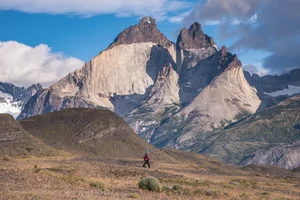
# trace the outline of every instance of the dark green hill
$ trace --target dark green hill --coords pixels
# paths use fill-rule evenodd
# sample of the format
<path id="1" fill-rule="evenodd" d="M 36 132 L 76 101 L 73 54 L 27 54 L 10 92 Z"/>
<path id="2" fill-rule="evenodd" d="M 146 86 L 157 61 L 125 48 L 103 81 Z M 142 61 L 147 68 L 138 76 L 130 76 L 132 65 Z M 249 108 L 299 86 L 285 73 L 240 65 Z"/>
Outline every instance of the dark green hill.
<path id="1" fill-rule="evenodd" d="M 99 155 L 104 157 L 119 158 L 142 158 L 146 149 L 150 151 L 152 157 L 161 160 L 171 160 L 173 159 L 162 151 L 157 149 L 140 138 L 133 131 L 117 114 L 105 109 L 95 109 L 73 108 L 28 118 L 20 122 L 26 130 L 49 145 L 57 149 L 64 150 L 74 153 L 84 154 Z"/>

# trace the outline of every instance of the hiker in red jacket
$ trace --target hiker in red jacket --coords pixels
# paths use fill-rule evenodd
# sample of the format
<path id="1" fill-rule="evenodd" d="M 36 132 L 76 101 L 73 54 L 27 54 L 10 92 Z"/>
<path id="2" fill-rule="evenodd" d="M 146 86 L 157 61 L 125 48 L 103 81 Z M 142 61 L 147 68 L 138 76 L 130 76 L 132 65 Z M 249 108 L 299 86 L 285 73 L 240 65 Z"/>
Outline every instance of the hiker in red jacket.
<path id="1" fill-rule="evenodd" d="M 149 152 L 147 149 L 146 152 L 144 156 L 144 161 L 145 161 L 143 165 L 144 168 L 146 164 L 147 164 L 150 169 L 150 164 L 149 160 L 150 162 Z"/>

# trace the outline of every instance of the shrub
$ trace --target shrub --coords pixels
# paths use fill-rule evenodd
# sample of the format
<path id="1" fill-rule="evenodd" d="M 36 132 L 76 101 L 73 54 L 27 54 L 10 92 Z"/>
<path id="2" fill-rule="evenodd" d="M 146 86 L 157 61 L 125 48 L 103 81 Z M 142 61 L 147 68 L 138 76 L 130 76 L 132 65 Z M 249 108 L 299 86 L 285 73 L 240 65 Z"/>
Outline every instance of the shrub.
<path id="1" fill-rule="evenodd" d="M 250 197 L 248 194 L 244 193 L 243 193 L 239 196 L 243 199 L 249 199 Z"/>
<path id="2" fill-rule="evenodd" d="M 183 195 L 182 194 L 184 193 L 184 189 L 183 186 L 179 185 L 175 185 L 172 187 L 172 191 L 175 193 Z"/>
<path id="3" fill-rule="evenodd" d="M 34 164 L 34 173 L 37 173 L 41 171 L 42 170 L 41 167 L 36 164 Z"/>
<path id="4" fill-rule="evenodd" d="M 142 197 L 137 193 L 131 193 L 130 195 L 129 193 L 129 198 L 139 199 Z"/>
<path id="5" fill-rule="evenodd" d="M 68 176 L 63 176 L 62 179 L 68 183 L 72 185 L 79 185 L 81 183 L 85 182 L 85 180 L 83 178 L 72 175 L 66 175 Z"/>
<path id="6" fill-rule="evenodd" d="M 179 185 L 174 185 L 172 188 L 173 191 L 183 191 L 184 190 L 183 186 Z"/>
<path id="7" fill-rule="evenodd" d="M 163 186 L 162 189 L 162 191 L 168 192 L 172 190 L 169 186 Z"/>
<path id="8" fill-rule="evenodd" d="M 148 177 L 146 178 L 142 178 L 144 179 L 140 180 L 138 184 L 139 188 L 146 190 L 154 191 L 159 192 L 163 191 L 162 190 L 162 187 L 158 180 L 156 178 L 152 177 Z"/>
<path id="9" fill-rule="evenodd" d="M 70 166 L 66 166 L 60 165 L 61 166 L 51 168 L 47 168 L 48 171 L 50 171 L 58 173 L 70 173 L 75 171 L 75 168 L 74 168 Z"/>
<path id="10" fill-rule="evenodd" d="M 269 194 L 268 192 L 262 192 L 261 195 L 266 196 L 270 195 Z"/>
<path id="11" fill-rule="evenodd" d="M 12 160 L 10 156 L 6 155 L 3 156 L 3 161 L 4 161 L 8 162 Z"/>
<path id="12" fill-rule="evenodd" d="M 209 190 L 205 192 L 206 197 L 207 196 L 210 196 L 215 198 L 219 196 L 220 194 L 220 192 L 218 191 Z"/>
<path id="13" fill-rule="evenodd" d="M 97 181 L 95 182 L 91 182 L 90 185 L 92 187 L 104 190 L 105 188 L 105 184 L 101 182 Z"/>

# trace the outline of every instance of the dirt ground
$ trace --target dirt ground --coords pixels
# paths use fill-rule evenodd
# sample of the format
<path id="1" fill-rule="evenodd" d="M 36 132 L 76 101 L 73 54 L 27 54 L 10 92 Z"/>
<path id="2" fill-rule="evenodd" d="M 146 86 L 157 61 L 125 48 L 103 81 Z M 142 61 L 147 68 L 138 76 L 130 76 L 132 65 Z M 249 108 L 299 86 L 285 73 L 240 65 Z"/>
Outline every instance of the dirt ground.
<path id="1" fill-rule="evenodd" d="M 217 163 L 215 165 L 208 165 L 185 161 L 181 162 L 166 163 L 153 161 L 151 168 L 141 168 L 143 160 L 120 160 L 106 159 L 98 157 L 68 156 L 38 158 L 37 157 L 12 158 L 7 156 L 0 158 L 0 199 L 22 199 L 31 200 L 48 199 L 59 200 L 68 199 L 72 200 L 93 199 L 145 199 L 166 200 L 221 199 L 240 199 L 244 200 L 249 199 L 300 199 L 300 180 L 297 174 L 291 174 L 278 177 L 276 173 L 272 174 L 260 173 L 253 171 L 245 171 L 239 168 L 222 166 Z M 157 178 L 163 186 L 167 186 L 171 188 L 175 185 L 180 185 L 184 188 L 179 191 L 175 190 L 165 191 L 159 193 L 138 189 L 138 183 L 141 178 L 151 176 Z"/>

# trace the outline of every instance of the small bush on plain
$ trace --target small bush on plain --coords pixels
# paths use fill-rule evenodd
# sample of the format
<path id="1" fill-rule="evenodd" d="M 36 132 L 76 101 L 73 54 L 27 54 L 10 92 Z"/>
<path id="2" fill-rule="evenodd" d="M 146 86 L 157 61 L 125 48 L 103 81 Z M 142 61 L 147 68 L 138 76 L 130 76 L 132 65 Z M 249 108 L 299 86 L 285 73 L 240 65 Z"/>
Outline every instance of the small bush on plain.
<path id="1" fill-rule="evenodd" d="M 92 182 L 91 181 L 90 186 L 95 188 L 104 190 L 105 188 L 105 184 L 101 182 L 97 181 L 96 182 Z"/>
<path id="2" fill-rule="evenodd" d="M 173 189 L 171 187 L 167 186 L 162 186 L 162 191 L 167 192 L 171 191 Z"/>
<path id="3" fill-rule="evenodd" d="M 152 177 L 146 177 L 148 178 L 143 178 L 138 184 L 139 188 L 146 190 L 154 191 L 156 192 L 160 192 L 162 191 L 162 187 L 160 183 L 156 178 Z"/>

